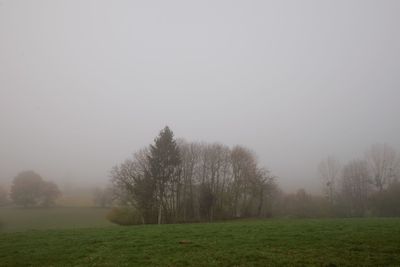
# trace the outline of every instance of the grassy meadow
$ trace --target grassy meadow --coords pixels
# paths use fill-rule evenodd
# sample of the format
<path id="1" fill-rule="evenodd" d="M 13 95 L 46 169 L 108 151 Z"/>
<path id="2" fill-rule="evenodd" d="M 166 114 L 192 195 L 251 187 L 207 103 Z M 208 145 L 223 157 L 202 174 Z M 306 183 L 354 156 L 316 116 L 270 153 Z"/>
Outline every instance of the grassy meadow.
<path id="1" fill-rule="evenodd" d="M 97 222 L 90 228 L 83 228 L 48 230 L 31 230 L 19 232 L 6 232 L 0 234 L 0 266 L 400 266 L 400 219 L 374 219 L 285 219 L 255 220 L 215 223 L 168 225 L 121 226 L 94 228 L 94 227 L 108 224 Z M 84 221 L 79 226 L 86 227 L 90 225 L 89 217 L 82 212 L 79 216 Z M 63 228 L 68 225 L 60 219 Z M 54 220 L 50 227 L 56 226 Z"/>
<path id="2" fill-rule="evenodd" d="M 65 207 L 43 208 L 22 208 L 0 207 L 0 233 L 5 232 L 13 232 L 31 230 L 65 229 L 66 228 L 98 227 L 111 226 L 112 224 L 106 220 L 105 216 L 109 209 L 82 207 Z"/>

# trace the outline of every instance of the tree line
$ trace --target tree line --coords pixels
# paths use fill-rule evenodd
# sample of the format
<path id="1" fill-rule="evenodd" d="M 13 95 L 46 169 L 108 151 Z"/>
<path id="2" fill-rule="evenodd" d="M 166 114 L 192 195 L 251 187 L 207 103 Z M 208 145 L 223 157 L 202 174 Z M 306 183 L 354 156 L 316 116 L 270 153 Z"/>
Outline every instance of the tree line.
<path id="1" fill-rule="evenodd" d="M 166 223 L 200 221 L 209 221 L 245 217 L 267 217 L 271 215 L 271 199 L 276 186 L 275 179 L 268 170 L 259 166 L 256 156 L 249 149 L 239 146 L 231 148 L 221 144 L 193 143 L 175 139 L 173 133 L 169 128 L 165 127 L 151 145 L 139 151 L 131 158 L 113 168 L 111 174 L 115 194 L 120 205 L 133 207 L 137 215 L 136 219 L 143 223 Z"/>
<path id="2" fill-rule="evenodd" d="M 342 167 L 336 159 L 329 157 L 320 162 L 318 167 L 324 190 L 324 195 L 312 195 L 301 189 L 294 193 L 284 193 L 276 183 L 276 177 L 267 169 L 260 166 L 254 153 L 243 146 L 230 147 L 217 143 L 208 143 L 188 142 L 182 139 L 175 139 L 172 131 L 166 126 L 156 138 L 152 144 L 139 151 L 124 162 L 114 167 L 111 172 L 112 191 L 117 204 L 120 208 L 112 210 L 109 216 L 110 220 L 120 224 L 143 223 L 168 223 L 218 220 L 251 217 L 346 217 L 375 216 L 400 216 L 400 161 L 395 150 L 387 145 L 373 145 L 365 154 L 365 158 L 350 161 Z"/>
<path id="3" fill-rule="evenodd" d="M 372 216 L 400 216 L 400 159 L 398 153 L 391 147 L 385 144 L 375 144 L 368 149 L 362 158 L 351 160 L 342 166 L 334 157 L 327 157 L 320 162 L 318 169 L 322 183 L 323 194 L 315 195 L 307 193 L 303 188 L 294 193 L 284 193 L 277 184 L 277 178 L 267 169 L 260 165 L 255 154 L 250 150 L 242 146 L 229 147 L 219 143 L 189 142 L 182 139 L 176 139 L 171 129 L 165 127 L 155 139 L 154 143 L 140 150 L 130 158 L 112 168 L 110 186 L 94 190 L 93 198 L 94 206 L 112 208 L 107 219 L 120 224 L 160 223 L 171 223 L 220 220 L 250 217 L 349 217 Z M 10 203 L 8 194 L 13 204 L 26 207 L 52 207 L 61 193 L 56 184 L 45 180 L 34 171 L 25 171 L 18 174 L 14 179 L 9 194 L 5 189 L 0 187 L 0 206 Z"/>
<path id="4" fill-rule="evenodd" d="M 334 157 L 328 157 L 319 163 L 319 172 L 324 184 L 324 190 L 333 212 L 337 216 L 366 216 L 370 215 L 381 216 L 400 216 L 400 160 L 396 151 L 391 147 L 386 144 L 374 144 L 365 153 L 363 158 L 351 160 L 343 166 Z"/>

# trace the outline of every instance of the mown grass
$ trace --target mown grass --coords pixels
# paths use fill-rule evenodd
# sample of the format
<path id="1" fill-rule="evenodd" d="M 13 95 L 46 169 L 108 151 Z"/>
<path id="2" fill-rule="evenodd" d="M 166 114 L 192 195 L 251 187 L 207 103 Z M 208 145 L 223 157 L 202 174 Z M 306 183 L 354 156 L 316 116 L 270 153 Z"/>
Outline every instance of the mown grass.
<path id="1" fill-rule="evenodd" d="M 60 229 L 90 227 L 98 227 L 111 226 L 112 224 L 106 220 L 105 216 L 109 209 L 80 207 L 65 207 L 43 208 L 22 208 L 0 207 L 0 223 L 2 224 L 0 227 L 0 232 L 12 232 L 30 230 Z"/>
<path id="2" fill-rule="evenodd" d="M 0 266 L 171 266 L 400 266 L 400 219 L 322 219 L 320 220 L 266 220 L 204 224 L 168 225 L 159 226 L 155 225 L 124 227 L 115 227 L 99 229 L 83 229 L 32 231 L 0 234 Z M 179 244 L 180 240 L 188 240 L 189 244 Z"/>

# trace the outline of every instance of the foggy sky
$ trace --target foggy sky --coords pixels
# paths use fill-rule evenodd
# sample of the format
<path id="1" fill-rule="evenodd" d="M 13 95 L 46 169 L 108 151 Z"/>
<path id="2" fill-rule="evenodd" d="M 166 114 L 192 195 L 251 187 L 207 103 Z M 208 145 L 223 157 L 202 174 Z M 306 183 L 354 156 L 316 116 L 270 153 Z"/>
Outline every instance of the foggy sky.
<path id="1" fill-rule="evenodd" d="M 362 157 L 365 150 L 373 143 L 385 142 L 400 150 L 400 15 L 400 1 L 392 0 L 278 1 L 161 1 L 126 1 L 52 0 L 44 1 L 0 0 L 0 182 L 8 182 L 20 171 L 33 169 L 47 179 L 62 183 L 102 184 L 107 181 L 110 168 L 144 146 L 148 145 L 165 125 L 169 125 L 177 136 L 192 141 L 220 142 L 229 145 L 241 144 L 258 154 L 261 164 L 271 169 L 284 189 L 291 190 L 301 186 L 318 191 L 317 164 L 326 155 L 336 156 L 342 163 L 354 157 Z"/>

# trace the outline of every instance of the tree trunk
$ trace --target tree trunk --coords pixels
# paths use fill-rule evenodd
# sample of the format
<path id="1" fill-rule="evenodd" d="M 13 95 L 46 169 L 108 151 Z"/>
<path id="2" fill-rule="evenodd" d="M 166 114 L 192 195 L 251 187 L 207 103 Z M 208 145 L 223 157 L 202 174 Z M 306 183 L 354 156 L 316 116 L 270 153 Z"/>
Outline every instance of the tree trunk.
<path id="1" fill-rule="evenodd" d="M 160 199 L 158 214 L 158 224 L 160 225 L 161 224 L 162 212 L 162 202 Z"/>
<path id="2" fill-rule="evenodd" d="M 258 217 L 261 217 L 263 203 L 264 201 L 264 192 L 263 188 L 261 188 L 260 195 L 258 210 Z"/>

